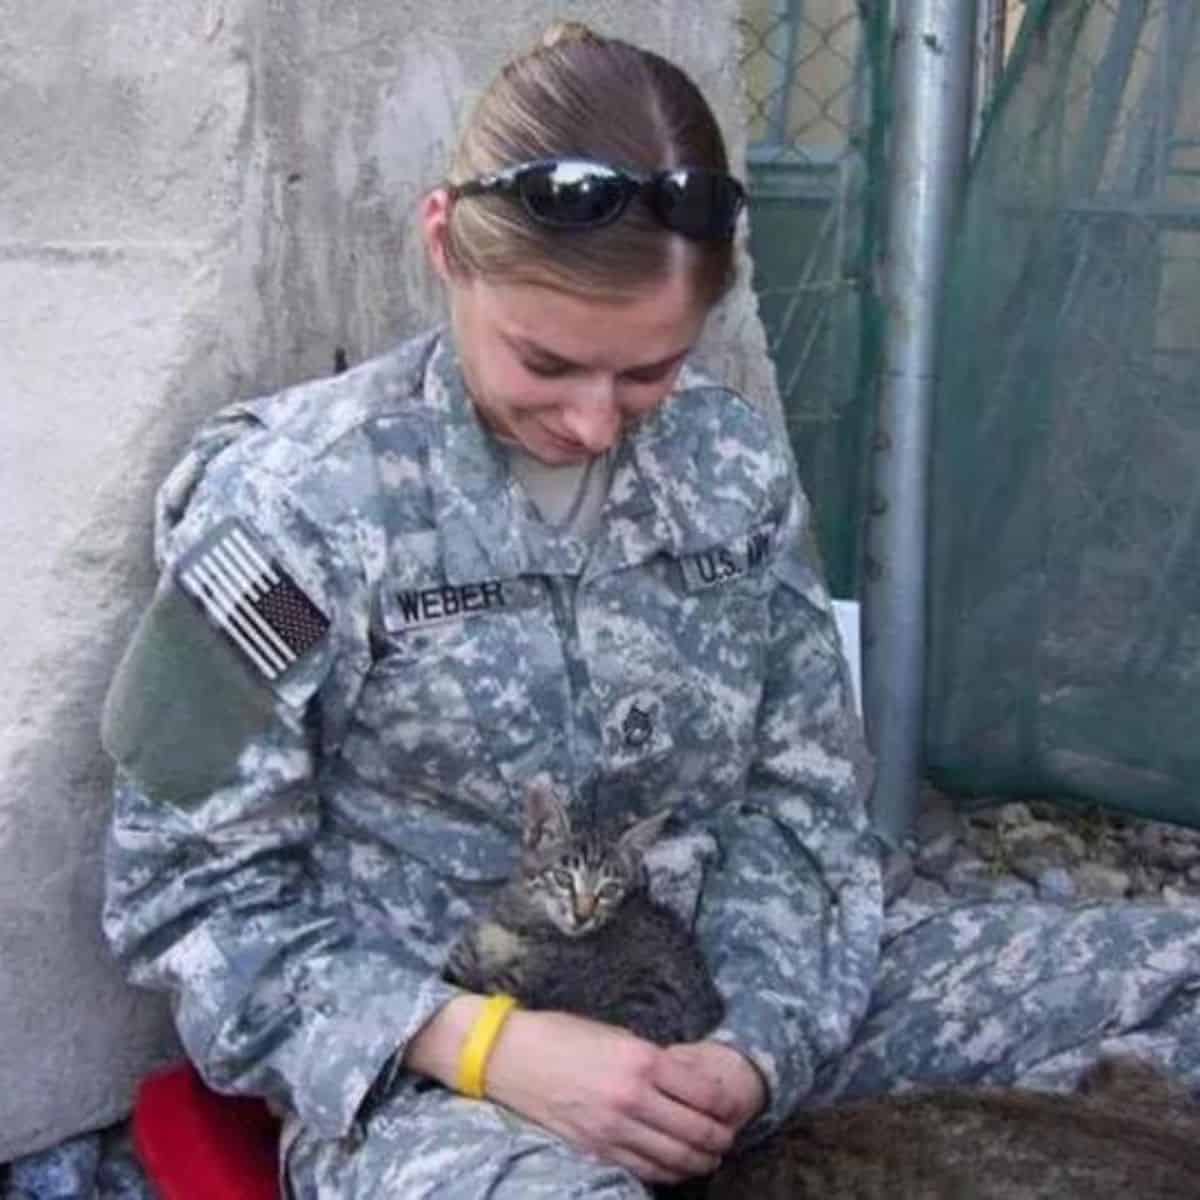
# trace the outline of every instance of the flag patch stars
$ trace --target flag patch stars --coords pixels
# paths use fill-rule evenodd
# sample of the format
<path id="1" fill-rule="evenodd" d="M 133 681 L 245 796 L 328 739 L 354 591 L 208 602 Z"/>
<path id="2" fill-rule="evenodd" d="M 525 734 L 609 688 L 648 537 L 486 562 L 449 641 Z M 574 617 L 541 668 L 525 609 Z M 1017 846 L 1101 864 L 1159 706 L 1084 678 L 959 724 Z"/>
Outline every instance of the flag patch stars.
<path id="1" fill-rule="evenodd" d="M 272 683 L 322 640 L 331 623 L 282 566 L 270 557 L 241 522 L 233 520 L 220 524 L 177 568 L 177 579 L 182 587 L 261 675 Z"/>

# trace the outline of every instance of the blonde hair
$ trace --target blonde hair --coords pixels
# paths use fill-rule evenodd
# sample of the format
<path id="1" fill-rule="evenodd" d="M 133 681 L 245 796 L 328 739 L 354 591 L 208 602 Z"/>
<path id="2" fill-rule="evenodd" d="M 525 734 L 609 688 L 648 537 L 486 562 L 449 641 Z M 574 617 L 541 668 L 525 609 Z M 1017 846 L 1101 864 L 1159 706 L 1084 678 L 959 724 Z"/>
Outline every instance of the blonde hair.
<path id="1" fill-rule="evenodd" d="M 479 100 L 460 139 L 447 181 L 451 186 L 523 161 L 566 156 L 590 158 L 645 172 L 686 165 L 728 171 L 727 153 L 717 121 L 697 87 L 681 69 L 655 53 L 619 40 L 606 38 L 577 22 L 555 22 L 531 49 L 508 63 Z M 735 261 L 732 243 L 691 241 L 663 227 L 643 203 L 635 200 L 616 223 L 596 229 L 564 231 L 539 226 L 510 198 L 487 196 L 455 201 L 447 224 L 446 251 L 451 270 L 466 277 L 546 284 L 582 295 L 618 298 L 633 288 L 658 283 L 680 268 L 689 272 L 697 295 L 708 305 L 719 298 L 732 282 Z"/>

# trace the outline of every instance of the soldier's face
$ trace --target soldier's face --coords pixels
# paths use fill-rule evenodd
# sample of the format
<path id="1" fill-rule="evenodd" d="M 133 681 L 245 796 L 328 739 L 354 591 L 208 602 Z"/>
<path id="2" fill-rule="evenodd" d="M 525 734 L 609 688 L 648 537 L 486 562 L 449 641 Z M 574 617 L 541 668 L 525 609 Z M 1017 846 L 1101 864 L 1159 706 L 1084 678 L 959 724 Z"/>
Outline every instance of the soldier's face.
<path id="1" fill-rule="evenodd" d="M 515 443 L 549 466 L 577 463 L 611 449 L 634 422 L 660 405 L 670 393 L 684 360 L 699 336 L 708 310 L 690 291 L 683 272 L 634 293 L 620 303 L 586 299 L 542 286 L 520 283 L 504 284 L 475 279 L 454 281 L 450 287 L 452 322 L 467 385 L 481 418 L 499 437 Z"/>

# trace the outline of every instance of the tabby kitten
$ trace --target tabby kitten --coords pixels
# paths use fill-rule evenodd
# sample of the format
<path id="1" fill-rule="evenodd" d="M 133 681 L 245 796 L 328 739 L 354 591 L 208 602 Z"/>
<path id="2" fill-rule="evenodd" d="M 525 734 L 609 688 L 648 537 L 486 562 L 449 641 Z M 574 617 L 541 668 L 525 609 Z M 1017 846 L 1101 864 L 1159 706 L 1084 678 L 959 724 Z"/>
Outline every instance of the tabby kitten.
<path id="1" fill-rule="evenodd" d="M 710 1200 L 1007 1200 L 1195 1200 L 1200 1196 L 1200 1108 L 1150 1067 L 1132 1059 L 1114 1059 L 1094 1067 L 1075 1094 L 1048 1094 L 1012 1088 L 947 1087 L 878 1097 L 799 1112 L 777 1135 L 726 1163 L 709 1182 L 697 1181 L 674 1194 Z"/>
<path id="2" fill-rule="evenodd" d="M 658 836 L 670 813 L 661 812 L 637 822 L 618 835 L 573 831 L 565 809 L 551 789 L 533 787 L 527 792 L 520 859 L 516 871 L 502 887 L 490 912 L 470 925 L 451 949 L 444 978 L 476 993 L 511 993 L 527 1008 L 565 1011 L 626 1028 L 638 1036 L 661 1045 L 699 1040 L 721 1020 L 724 1006 L 692 934 L 674 912 L 650 898 L 643 856 Z"/>

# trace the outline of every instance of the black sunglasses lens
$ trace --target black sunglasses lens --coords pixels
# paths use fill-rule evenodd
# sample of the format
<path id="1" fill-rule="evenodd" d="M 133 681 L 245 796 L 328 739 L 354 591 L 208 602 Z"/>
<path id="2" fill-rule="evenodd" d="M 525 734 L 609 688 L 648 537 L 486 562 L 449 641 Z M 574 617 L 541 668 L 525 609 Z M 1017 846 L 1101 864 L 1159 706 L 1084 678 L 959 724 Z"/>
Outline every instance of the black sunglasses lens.
<path id="1" fill-rule="evenodd" d="M 531 167 L 519 177 L 520 193 L 531 214 L 545 224 L 566 227 L 585 227 L 602 225 L 614 219 L 624 207 L 627 195 L 627 187 L 622 177 L 591 164 L 573 164 L 568 162 Z"/>
<path id="2" fill-rule="evenodd" d="M 659 178 L 655 202 L 659 218 L 664 224 L 686 236 L 703 240 L 728 238 L 732 236 L 744 197 L 741 187 L 732 177 L 719 172 L 690 168 L 666 173 Z"/>

